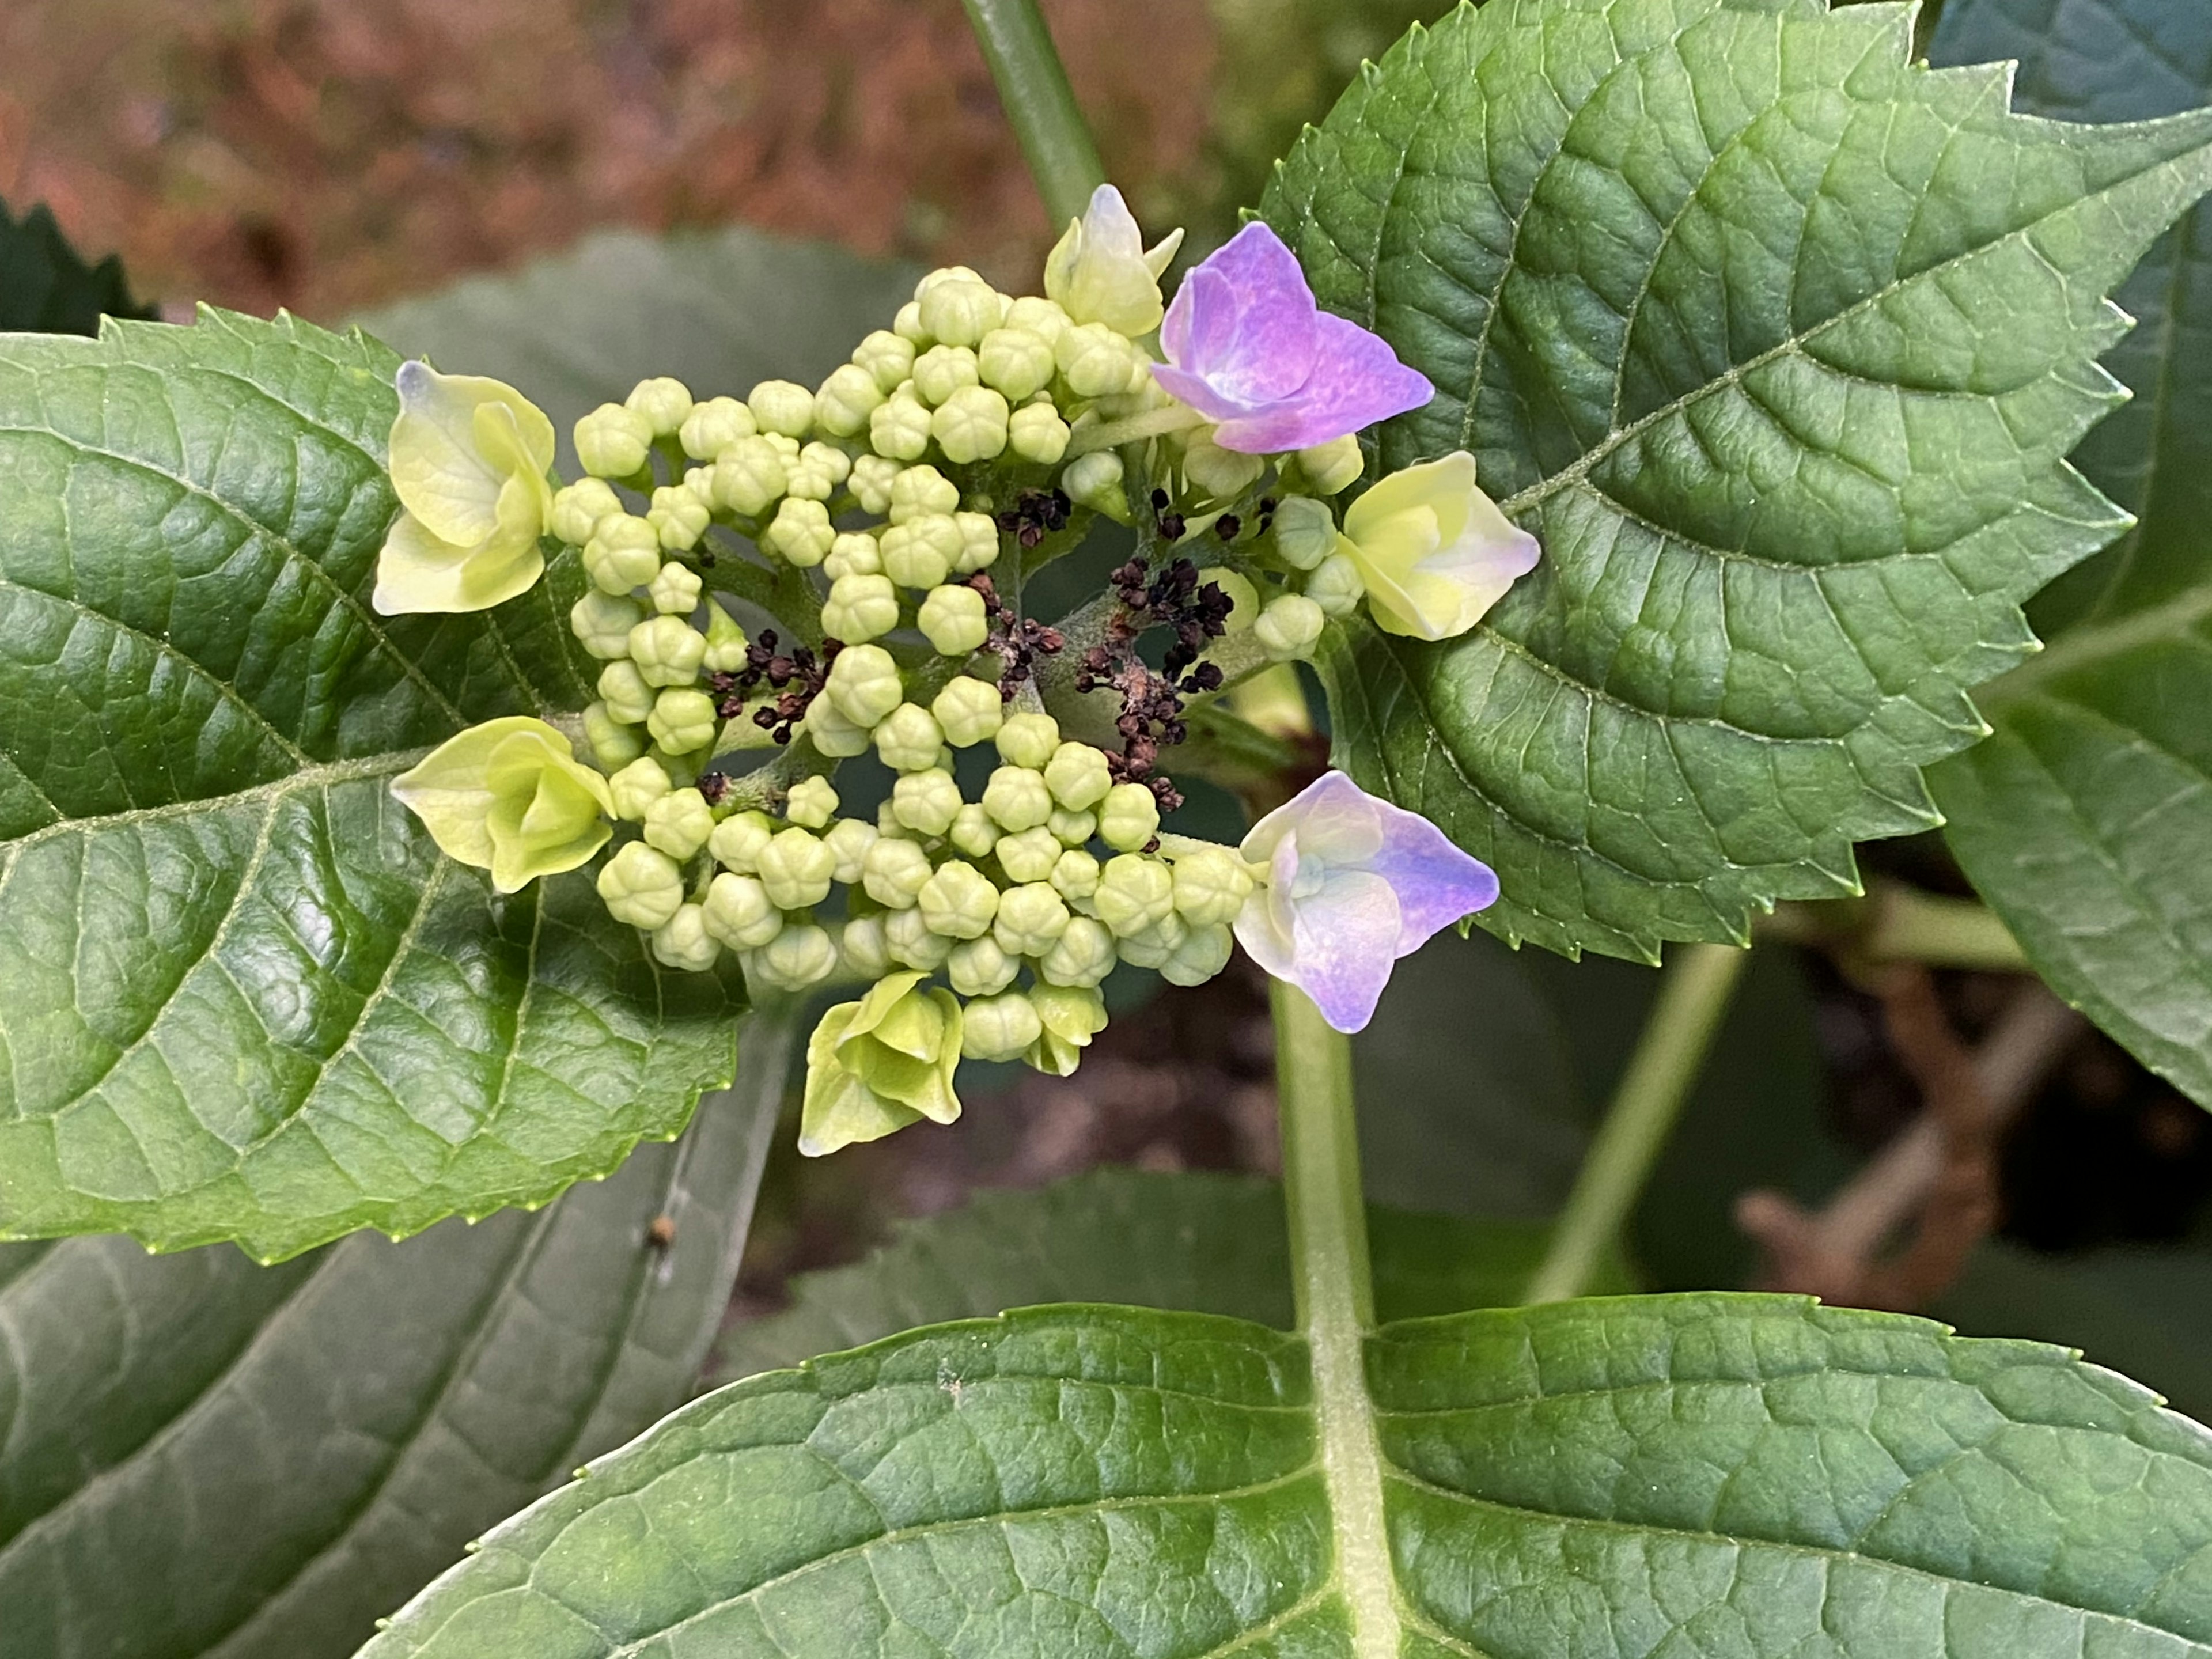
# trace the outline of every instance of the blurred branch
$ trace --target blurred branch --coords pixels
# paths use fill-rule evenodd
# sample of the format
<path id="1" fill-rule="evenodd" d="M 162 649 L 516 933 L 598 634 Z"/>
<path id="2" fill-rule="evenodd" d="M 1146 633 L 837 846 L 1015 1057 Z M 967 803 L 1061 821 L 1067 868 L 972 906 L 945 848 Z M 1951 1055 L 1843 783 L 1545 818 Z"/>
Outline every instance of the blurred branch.
<path id="1" fill-rule="evenodd" d="M 1905 961 L 1936 967 L 2027 973 L 2033 969 L 2002 920 L 1978 901 L 1938 896 L 1897 882 L 1876 882 L 1863 899 L 1784 902 L 1757 927 L 1760 939 L 1820 946 L 1845 961 L 1869 965 Z"/>
<path id="2" fill-rule="evenodd" d="M 1048 31 L 1033 0 L 963 0 L 998 89 L 1001 101 L 1054 226 L 1082 215 L 1094 188 L 1105 181 L 1103 167 Z"/>

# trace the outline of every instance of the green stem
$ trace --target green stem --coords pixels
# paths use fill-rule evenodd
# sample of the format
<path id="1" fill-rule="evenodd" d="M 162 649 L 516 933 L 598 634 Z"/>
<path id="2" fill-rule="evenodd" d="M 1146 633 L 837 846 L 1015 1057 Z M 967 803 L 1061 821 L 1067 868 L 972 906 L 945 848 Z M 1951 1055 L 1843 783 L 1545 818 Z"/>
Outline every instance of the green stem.
<path id="1" fill-rule="evenodd" d="M 1639 1196 L 1729 1007 L 1749 951 L 1727 945 L 1690 945 L 1667 966 L 1656 1000 L 1555 1229 L 1547 1256 L 1530 1282 L 1525 1299 L 1531 1304 L 1567 1299 L 1583 1293 Z"/>
<path id="2" fill-rule="evenodd" d="M 1054 225 L 1081 216 L 1094 189 L 1106 180 L 1103 167 L 1036 0 L 963 0 L 969 21 L 981 46 L 1006 111 Z"/>

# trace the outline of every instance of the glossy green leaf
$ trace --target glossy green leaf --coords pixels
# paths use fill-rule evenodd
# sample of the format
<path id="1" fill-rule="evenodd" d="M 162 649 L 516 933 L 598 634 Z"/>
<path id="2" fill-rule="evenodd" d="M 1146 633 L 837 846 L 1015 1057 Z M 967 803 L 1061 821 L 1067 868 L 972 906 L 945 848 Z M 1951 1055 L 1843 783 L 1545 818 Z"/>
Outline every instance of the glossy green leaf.
<path id="1" fill-rule="evenodd" d="M 112 254 L 89 265 L 66 240 L 46 205 L 35 204 L 18 219 L 0 202 L 0 331 L 95 334 L 102 314 L 129 318 L 150 318 L 152 310 L 132 299 L 118 258 Z"/>
<path id="2" fill-rule="evenodd" d="M 1936 823 L 1919 770 L 1982 735 L 1968 692 L 2033 647 L 2021 602 L 2118 534 L 2124 521 L 2062 459 L 2116 397 L 2094 361 L 2124 325 L 2105 299 L 2156 234 L 2212 183 L 2212 111 L 2127 129 L 2069 127 L 2009 115 L 2002 67 L 1931 72 L 1910 66 L 1911 8 L 1798 0 L 1496 0 L 1407 37 L 1291 153 L 1262 208 L 1300 255 L 1323 305 L 1376 328 L 1438 386 L 1434 402 L 1381 429 L 1381 466 L 1468 447 L 1486 489 L 1544 543 L 1545 560 L 1471 635 L 1437 646 L 1383 636 L 1364 623 L 1334 631 L 1324 654 L 1340 761 L 1366 785 L 1425 813 L 1499 871 L 1505 896 L 1480 920 L 1507 937 L 1650 959 L 1661 940 L 1741 939 L 1757 907 L 1853 890 L 1852 843 Z"/>
<path id="3" fill-rule="evenodd" d="M 223 1245 L 158 1258 L 116 1237 L 0 1248 L 0 1659 L 314 1659 L 351 1653 L 376 1620 L 452 1560 L 469 1538 L 684 1401 L 727 1303 L 762 1161 L 781 1103 L 792 1030 L 755 1019 L 746 1028 L 746 1073 L 737 1090 L 709 1097 L 682 1141 L 643 1149 L 604 1184 L 581 1185 L 533 1216 L 509 1211 L 472 1227 L 453 1219 L 400 1245 L 365 1235 L 268 1269 Z M 649 1243 L 649 1228 L 665 1214 L 675 1229 L 665 1252 Z"/>
<path id="4" fill-rule="evenodd" d="M 2075 464 L 2140 521 L 2117 545 L 2056 586 L 2034 616 L 2056 637 L 2049 652 L 1990 687 L 1983 702 L 1996 734 L 1930 775 L 1959 860 L 2050 982 L 2143 1060 L 2209 1107 L 2212 1101 L 2212 215 L 2197 206 L 2159 243 L 2118 297 L 2141 325 L 2104 361 L 2137 395 L 2075 451 Z M 2203 104 L 2212 94 L 2212 8 L 2142 0 L 1954 0 L 1935 40 L 1939 58 L 2020 54 L 2021 106 L 2045 114 L 2119 123 Z"/>
<path id="5" fill-rule="evenodd" d="M 1680 1296 L 1480 1312 L 1387 1328 L 1366 1346 L 1366 1401 L 1316 1395 L 1301 1340 L 1223 1317 L 1109 1309 L 1048 1309 L 921 1331 L 708 1395 L 491 1534 L 364 1651 L 369 1659 L 598 1659 L 903 1655 L 1480 1655 L 1496 1659 L 1705 1654 L 1981 1659 L 2049 1654 L 2172 1659 L 2212 1651 L 2212 1438 L 2122 1380 L 2039 1345 L 1956 1340 L 1929 1322 L 1763 1297 Z M 1371 1480 L 1353 1481 L 1335 1454 L 1362 1435 L 1379 1455 Z"/>

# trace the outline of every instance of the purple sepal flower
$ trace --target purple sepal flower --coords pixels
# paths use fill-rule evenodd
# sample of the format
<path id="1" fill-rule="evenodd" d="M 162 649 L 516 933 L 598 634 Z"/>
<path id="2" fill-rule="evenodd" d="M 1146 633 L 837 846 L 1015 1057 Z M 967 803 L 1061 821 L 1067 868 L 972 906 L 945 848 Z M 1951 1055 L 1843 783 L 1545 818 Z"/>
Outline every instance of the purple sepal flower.
<path id="1" fill-rule="evenodd" d="M 1213 441 L 1221 448 L 1249 454 L 1277 453 L 1322 445 L 1427 403 L 1435 390 L 1425 376 L 1401 363 L 1385 340 L 1346 319 L 1320 310 L 1295 256 L 1269 226 L 1255 221 L 1188 274 L 1164 316 L 1160 339 L 1167 361 L 1153 370 L 1158 385 L 1219 426 Z"/>
<path id="2" fill-rule="evenodd" d="M 1330 771 L 1255 826 L 1239 848 L 1246 860 L 1268 866 L 1269 879 L 1249 896 L 1234 927 L 1237 939 L 1263 969 L 1304 989 L 1334 1030 L 1359 1031 L 1370 1021 L 1397 958 L 1411 953 L 1440 929 L 1494 902 L 1500 890 L 1493 871 L 1453 844 L 1428 820 L 1369 795 L 1342 772 Z"/>

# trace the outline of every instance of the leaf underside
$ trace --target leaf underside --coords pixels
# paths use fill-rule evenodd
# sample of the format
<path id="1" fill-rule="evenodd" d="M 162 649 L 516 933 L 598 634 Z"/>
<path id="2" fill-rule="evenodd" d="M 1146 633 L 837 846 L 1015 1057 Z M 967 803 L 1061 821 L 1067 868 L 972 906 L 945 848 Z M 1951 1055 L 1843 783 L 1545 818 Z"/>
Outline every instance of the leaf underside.
<path id="1" fill-rule="evenodd" d="M 1932 72 L 1910 66 L 1910 9 L 1806 0 L 1496 0 L 1407 37 L 1285 161 L 1261 210 L 1297 252 L 1323 305 L 1376 329 L 1439 388 L 1431 404 L 1381 428 L 1379 469 L 1468 447 L 1487 490 L 1544 543 L 1545 558 L 1471 635 L 1437 646 L 1385 636 L 1362 621 L 1333 631 L 1322 653 L 1340 763 L 1368 787 L 1423 812 L 1499 871 L 1505 896 L 1480 920 L 1510 939 L 1651 959 L 1663 939 L 1743 939 L 1753 909 L 1855 890 L 1852 843 L 1937 823 L 1918 769 L 1973 742 L 1984 728 L 1966 692 L 2032 649 L 2021 603 L 2119 533 L 2125 520 L 2063 459 L 2118 394 L 2094 360 L 2125 327 L 2106 299 L 2156 234 L 2212 182 L 2212 112 L 2123 129 L 2075 127 L 2010 115 L 2002 66 Z"/>

